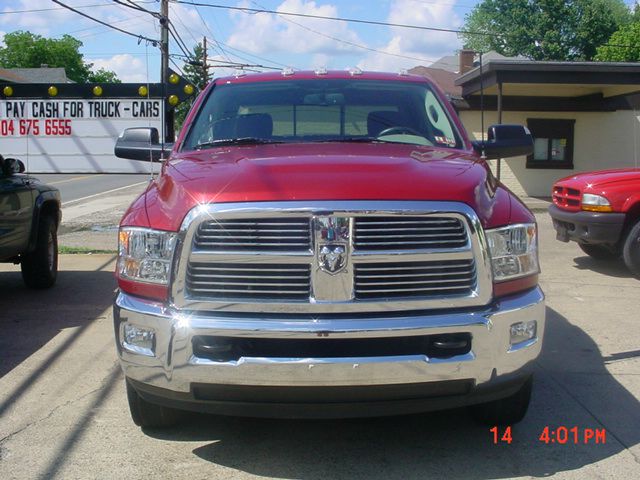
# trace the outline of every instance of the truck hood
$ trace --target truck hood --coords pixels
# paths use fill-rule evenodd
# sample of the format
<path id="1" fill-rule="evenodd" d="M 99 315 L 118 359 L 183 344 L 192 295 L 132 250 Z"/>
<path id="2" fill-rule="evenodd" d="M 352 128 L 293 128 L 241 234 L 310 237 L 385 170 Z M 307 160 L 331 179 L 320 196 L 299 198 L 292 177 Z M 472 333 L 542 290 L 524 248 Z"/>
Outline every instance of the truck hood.
<path id="1" fill-rule="evenodd" d="M 144 195 L 148 223 L 155 228 L 177 230 L 188 211 L 198 205 L 214 203 L 275 201 L 325 200 L 422 200 L 463 202 L 474 208 L 485 226 L 509 223 L 510 201 L 508 191 L 498 185 L 485 163 L 470 152 L 402 144 L 369 144 L 315 143 L 311 144 L 282 144 L 224 147 L 201 151 L 174 154 L 165 164 L 158 180 L 152 183 Z M 122 225 L 140 224 L 135 212 L 143 207 L 138 201 L 123 219 Z"/>
<path id="2" fill-rule="evenodd" d="M 557 181 L 556 184 L 561 184 L 564 186 L 578 190 L 583 191 L 585 186 L 589 185 L 593 188 L 601 187 L 622 182 L 636 182 L 640 181 L 640 168 L 628 168 L 626 169 L 619 169 L 603 170 L 581 173 L 563 178 Z"/>

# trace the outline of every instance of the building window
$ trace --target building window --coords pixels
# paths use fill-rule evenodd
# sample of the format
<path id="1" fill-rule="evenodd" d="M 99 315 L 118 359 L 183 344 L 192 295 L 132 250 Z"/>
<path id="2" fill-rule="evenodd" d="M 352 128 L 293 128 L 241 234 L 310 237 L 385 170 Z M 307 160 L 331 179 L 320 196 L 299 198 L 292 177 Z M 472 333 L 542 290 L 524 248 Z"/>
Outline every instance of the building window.
<path id="1" fill-rule="evenodd" d="M 545 119 L 527 119 L 528 127 L 534 139 L 534 150 L 533 154 L 527 157 L 527 168 L 542 168 L 549 169 L 553 168 L 564 169 L 573 169 L 574 132 L 575 120 Z"/>

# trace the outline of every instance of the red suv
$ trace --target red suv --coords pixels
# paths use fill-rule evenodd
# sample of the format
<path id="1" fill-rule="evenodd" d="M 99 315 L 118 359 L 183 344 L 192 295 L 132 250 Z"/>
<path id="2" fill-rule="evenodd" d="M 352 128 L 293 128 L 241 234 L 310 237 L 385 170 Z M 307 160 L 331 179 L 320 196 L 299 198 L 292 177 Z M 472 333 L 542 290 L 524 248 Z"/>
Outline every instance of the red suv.
<path id="1" fill-rule="evenodd" d="M 623 256 L 625 264 L 636 277 L 640 278 L 640 168 L 588 172 L 575 175 L 558 180 L 553 187 L 553 204 L 549 208 L 558 240 L 566 242 L 570 240 L 576 241 L 583 251 L 594 258 L 601 259 L 611 259 Z"/>

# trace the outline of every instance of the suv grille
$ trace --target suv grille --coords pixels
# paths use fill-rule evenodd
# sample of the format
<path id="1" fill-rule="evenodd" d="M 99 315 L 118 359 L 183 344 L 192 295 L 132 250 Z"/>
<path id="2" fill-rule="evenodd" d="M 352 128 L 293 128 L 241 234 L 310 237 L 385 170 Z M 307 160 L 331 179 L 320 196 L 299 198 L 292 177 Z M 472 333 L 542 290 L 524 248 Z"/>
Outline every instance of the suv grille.
<path id="1" fill-rule="evenodd" d="M 553 188 L 553 202 L 558 206 L 566 209 L 573 210 L 579 210 L 580 207 L 581 195 L 579 190 L 565 187 L 556 184 Z"/>

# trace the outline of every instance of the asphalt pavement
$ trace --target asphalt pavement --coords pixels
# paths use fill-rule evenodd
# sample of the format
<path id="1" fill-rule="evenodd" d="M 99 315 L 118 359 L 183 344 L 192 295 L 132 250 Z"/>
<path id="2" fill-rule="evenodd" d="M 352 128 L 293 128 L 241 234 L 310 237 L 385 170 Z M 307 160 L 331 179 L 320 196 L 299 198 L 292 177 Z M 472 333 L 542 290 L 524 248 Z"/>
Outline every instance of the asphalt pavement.
<path id="1" fill-rule="evenodd" d="M 465 410 L 387 418 L 323 421 L 262 420 L 191 414 L 181 427 L 167 430 L 141 430 L 130 421 L 123 379 L 116 359 L 111 308 L 114 289 L 114 254 L 62 255 L 58 284 L 48 292 L 24 289 L 17 266 L 0 264 L 0 479 L 55 478 L 153 478 L 226 479 L 272 478 L 319 479 L 488 479 L 548 477 L 573 479 L 596 478 L 636 478 L 640 462 L 640 334 L 638 323 L 640 281 L 632 277 L 621 262 L 599 262 L 585 256 L 576 245 L 557 242 L 547 213 L 537 212 L 540 231 L 541 283 L 547 297 L 547 333 L 537 365 L 533 396 L 528 416 L 511 430 L 511 442 L 501 441 L 504 432 L 500 429 L 497 443 L 490 429 L 474 424 Z M 87 214 L 65 208 L 67 216 L 80 220 Z M 559 432 L 547 443 L 540 439 L 547 426 L 549 432 Z M 601 441 L 586 437 L 597 430 Z"/>

